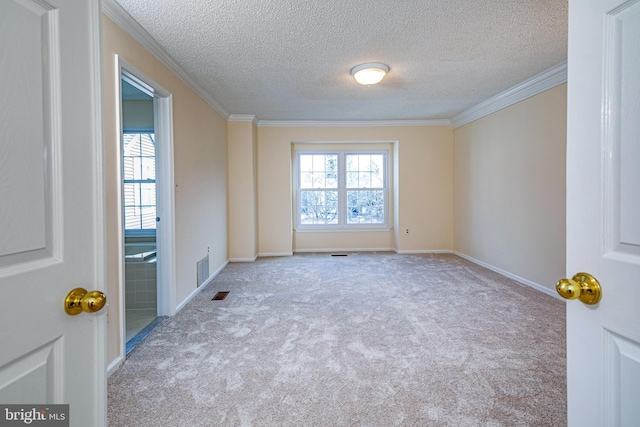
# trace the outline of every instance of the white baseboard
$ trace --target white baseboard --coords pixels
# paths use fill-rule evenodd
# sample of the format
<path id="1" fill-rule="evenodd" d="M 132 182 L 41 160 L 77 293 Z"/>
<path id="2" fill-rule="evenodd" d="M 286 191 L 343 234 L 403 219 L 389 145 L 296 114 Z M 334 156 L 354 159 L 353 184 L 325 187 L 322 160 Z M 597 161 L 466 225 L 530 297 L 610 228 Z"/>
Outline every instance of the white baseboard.
<path id="1" fill-rule="evenodd" d="M 187 304 L 213 280 L 224 268 L 228 265 L 229 261 L 225 261 L 214 273 L 210 275 L 206 281 L 200 286 L 195 289 L 187 298 L 176 307 L 176 314 Z"/>
<path id="2" fill-rule="evenodd" d="M 258 257 L 258 255 L 256 255 L 252 258 L 231 258 L 230 257 L 229 262 L 238 262 L 236 263 L 245 262 L 255 262 Z"/>
<path id="3" fill-rule="evenodd" d="M 108 365 L 107 370 L 107 378 L 109 378 L 112 374 L 116 372 L 120 366 L 124 363 L 125 359 L 125 357 L 121 355 Z"/>
<path id="4" fill-rule="evenodd" d="M 284 257 L 293 256 L 293 252 L 268 252 L 266 253 L 260 253 L 259 252 L 258 257 Z"/>
<path id="5" fill-rule="evenodd" d="M 454 252 L 451 250 L 400 250 L 396 250 L 398 249 L 394 250 L 397 254 L 404 254 L 402 255 L 409 254 L 450 254 Z"/>
<path id="6" fill-rule="evenodd" d="M 454 254 L 474 263 L 511 279 L 535 289 L 555 298 L 562 300 L 562 299 L 557 293 L 550 289 L 539 284 L 523 278 L 514 274 L 508 272 L 485 262 L 476 259 L 465 254 L 461 253 L 457 251 L 453 251 Z"/>
<path id="7" fill-rule="evenodd" d="M 313 249 L 295 249 L 293 253 L 330 253 L 334 252 L 338 253 L 353 252 L 394 252 L 394 248 L 315 248 Z"/>

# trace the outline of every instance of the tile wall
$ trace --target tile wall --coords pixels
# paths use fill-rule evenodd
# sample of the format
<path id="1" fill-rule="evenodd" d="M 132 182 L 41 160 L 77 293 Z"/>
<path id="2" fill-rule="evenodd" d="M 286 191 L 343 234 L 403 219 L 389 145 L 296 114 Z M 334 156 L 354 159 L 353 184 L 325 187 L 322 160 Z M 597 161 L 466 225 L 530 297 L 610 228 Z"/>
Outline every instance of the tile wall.
<path id="1" fill-rule="evenodd" d="M 126 309 L 157 308 L 157 288 L 156 290 L 157 275 L 156 262 L 125 261 L 125 280 L 126 302 Z"/>

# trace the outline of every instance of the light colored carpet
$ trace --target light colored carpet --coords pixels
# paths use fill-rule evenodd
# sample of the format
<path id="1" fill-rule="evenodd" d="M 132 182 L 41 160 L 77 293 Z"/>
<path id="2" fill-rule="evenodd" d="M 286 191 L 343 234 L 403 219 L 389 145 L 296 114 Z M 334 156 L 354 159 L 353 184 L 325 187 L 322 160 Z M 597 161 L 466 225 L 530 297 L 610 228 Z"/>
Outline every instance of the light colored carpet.
<path id="1" fill-rule="evenodd" d="M 452 255 L 357 254 L 342 257 L 319 254 L 259 259 L 254 263 L 230 264 L 178 314 L 161 325 L 133 351 L 128 361 L 108 380 L 109 426 L 492 426 L 566 426 L 565 303 Z M 210 301 L 217 291 L 231 291 L 224 301 Z"/>

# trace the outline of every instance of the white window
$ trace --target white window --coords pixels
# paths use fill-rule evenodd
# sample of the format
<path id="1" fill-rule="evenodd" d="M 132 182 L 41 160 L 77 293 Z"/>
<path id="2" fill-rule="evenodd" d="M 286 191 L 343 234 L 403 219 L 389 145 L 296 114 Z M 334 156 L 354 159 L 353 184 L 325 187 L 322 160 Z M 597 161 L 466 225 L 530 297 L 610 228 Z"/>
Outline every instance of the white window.
<path id="1" fill-rule="evenodd" d="M 300 229 L 339 228 L 382 228 L 388 226 L 387 152 L 372 151 L 354 152 L 305 152 L 299 151 L 297 155 L 297 222 Z"/>
<path id="2" fill-rule="evenodd" d="M 134 133 L 125 132 L 123 136 L 123 170 L 124 180 L 123 185 L 125 233 L 129 235 L 155 235 L 156 223 L 156 194 L 155 153 L 155 135 L 151 133 L 138 132 Z"/>

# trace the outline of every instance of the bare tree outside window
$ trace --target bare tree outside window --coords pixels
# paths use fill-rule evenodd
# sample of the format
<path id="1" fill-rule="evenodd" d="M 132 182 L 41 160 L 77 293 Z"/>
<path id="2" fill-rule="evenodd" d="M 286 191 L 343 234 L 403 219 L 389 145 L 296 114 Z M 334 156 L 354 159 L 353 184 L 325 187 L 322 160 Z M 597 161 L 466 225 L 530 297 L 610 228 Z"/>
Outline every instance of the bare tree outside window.
<path id="1" fill-rule="evenodd" d="M 384 213 L 385 209 L 384 192 L 384 154 L 347 154 L 346 158 L 347 196 L 347 223 L 352 224 L 381 224 L 385 222 Z"/>
<path id="2" fill-rule="evenodd" d="M 301 224 L 338 224 L 338 154 L 301 154 L 299 158 L 300 178 L 300 214 Z"/>

